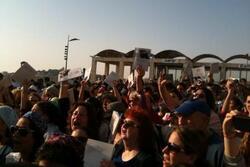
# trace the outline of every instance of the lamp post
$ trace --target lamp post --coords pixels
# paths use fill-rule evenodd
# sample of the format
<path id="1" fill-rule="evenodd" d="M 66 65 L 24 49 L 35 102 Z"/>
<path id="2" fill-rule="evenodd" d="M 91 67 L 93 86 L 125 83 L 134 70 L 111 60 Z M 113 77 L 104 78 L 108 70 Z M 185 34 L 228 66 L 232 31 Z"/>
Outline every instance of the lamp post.
<path id="1" fill-rule="evenodd" d="M 64 58 L 65 62 L 65 70 L 67 70 L 67 63 L 68 59 L 69 47 L 69 42 L 79 40 L 81 39 L 75 38 L 70 38 L 70 37 L 68 34 L 67 45 L 65 47 L 65 54 Z"/>

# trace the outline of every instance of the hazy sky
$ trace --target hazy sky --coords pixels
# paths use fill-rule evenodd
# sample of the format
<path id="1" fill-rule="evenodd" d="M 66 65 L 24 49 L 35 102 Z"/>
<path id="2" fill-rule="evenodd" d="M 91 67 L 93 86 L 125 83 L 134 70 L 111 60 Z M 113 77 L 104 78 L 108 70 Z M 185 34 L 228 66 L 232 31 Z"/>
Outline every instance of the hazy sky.
<path id="1" fill-rule="evenodd" d="M 188 56 L 193 57 L 203 53 L 211 53 L 225 58 L 236 54 L 243 54 L 250 53 L 250 1 L 246 0 L 139 0 L 35 0 L 0 0 L 0 71 L 4 71 L 15 72 L 19 67 L 21 61 L 27 61 L 38 70 L 57 69 L 63 67 L 65 63 L 64 58 L 64 47 L 66 44 L 68 34 L 72 36 L 80 39 L 80 41 L 74 41 L 70 43 L 70 47 L 68 68 L 81 67 L 89 68 L 91 65 L 91 60 L 90 55 L 94 55 L 105 49 L 112 49 L 123 52 L 127 52 L 137 47 L 150 48 L 154 54 L 164 50 L 170 49 L 177 50 Z"/>

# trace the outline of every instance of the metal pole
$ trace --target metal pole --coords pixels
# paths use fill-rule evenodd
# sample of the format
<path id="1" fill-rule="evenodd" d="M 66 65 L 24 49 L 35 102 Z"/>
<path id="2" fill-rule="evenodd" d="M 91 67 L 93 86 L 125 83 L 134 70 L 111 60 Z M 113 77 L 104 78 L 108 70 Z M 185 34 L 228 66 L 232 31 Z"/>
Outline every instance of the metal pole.
<path id="1" fill-rule="evenodd" d="M 65 54 L 65 70 L 67 70 L 67 63 L 68 59 L 69 47 L 69 40 L 70 36 L 68 35 L 67 43 L 66 48 L 67 46 L 67 50 Z"/>
<path id="2" fill-rule="evenodd" d="M 247 53 L 247 57 L 246 68 L 246 80 L 247 82 L 248 74 L 248 57 L 249 55 Z"/>

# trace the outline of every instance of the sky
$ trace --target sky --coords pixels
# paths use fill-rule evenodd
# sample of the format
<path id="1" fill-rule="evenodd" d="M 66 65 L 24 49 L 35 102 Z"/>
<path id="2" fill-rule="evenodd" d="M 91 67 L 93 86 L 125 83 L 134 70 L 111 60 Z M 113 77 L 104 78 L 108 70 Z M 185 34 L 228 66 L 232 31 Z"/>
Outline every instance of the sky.
<path id="1" fill-rule="evenodd" d="M 101 51 L 107 49 L 112 49 L 126 53 L 137 47 L 150 48 L 153 54 L 169 49 L 178 51 L 192 58 L 201 54 L 208 53 L 222 57 L 224 59 L 233 55 L 250 53 L 250 1 L 246 0 L 146 0 L 36 0 L 0 0 L 0 71 L 15 72 L 20 66 L 20 61 L 26 61 L 38 70 L 59 69 L 65 66 L 64 55 L 64 46 L 66 45 L 68 34 L 72 38 L 78 38 L 81 40 L 70 42 L 68 62 L 68 68 L 89 68 L 91 65 L 91 56 L 95 55 Z"/>

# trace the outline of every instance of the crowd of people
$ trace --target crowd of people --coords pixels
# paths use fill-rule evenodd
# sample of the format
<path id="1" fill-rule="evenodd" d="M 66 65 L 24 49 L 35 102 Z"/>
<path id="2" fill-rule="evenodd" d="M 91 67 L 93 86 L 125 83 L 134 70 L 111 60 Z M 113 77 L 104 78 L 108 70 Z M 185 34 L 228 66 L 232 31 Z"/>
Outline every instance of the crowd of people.
<path id="1" fill-rule="evenodd" d="M 59 83 L 45 82 L 41 79 L 34 81 L 23 80 L 20 87 L 9 86 L 0 88 L 0 166 L 26 166 L 55 167 L 84 167 L 85 146 L 89 138 L 115 145 L 111 159 L 103 159 L 100 163 L 99 167 L 221 167 L 250 166 L 250 126 L 239 129 L 235 126 L 235 118 L 239 116 L 250 120 L 250 93 L 245 79 L 238 80 L 228 79 L 215 84 L 211 72 L 205 81 L 200 79 L 192 80 L 188 78 L 175 83 L 167 80 L 166 75 L 161 73 L 157 80 L 146 83 L 143 79 L 145 71 L 138 65 L 133 84 L 121 80 L 115 80 L 111 86 L 100 80 L 92 83 L 81 78 L 77 78 L 70 82 L 65 81 Z M 120 119 L 116 129 L 111 131 L 111 119 L 113 111 L 118 112 Z"/>

